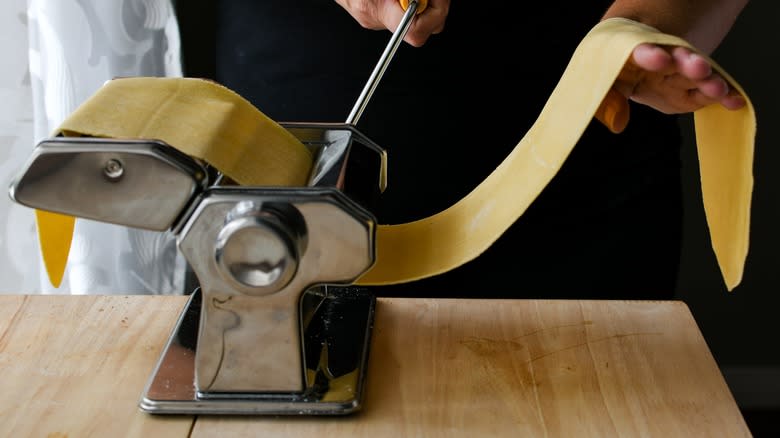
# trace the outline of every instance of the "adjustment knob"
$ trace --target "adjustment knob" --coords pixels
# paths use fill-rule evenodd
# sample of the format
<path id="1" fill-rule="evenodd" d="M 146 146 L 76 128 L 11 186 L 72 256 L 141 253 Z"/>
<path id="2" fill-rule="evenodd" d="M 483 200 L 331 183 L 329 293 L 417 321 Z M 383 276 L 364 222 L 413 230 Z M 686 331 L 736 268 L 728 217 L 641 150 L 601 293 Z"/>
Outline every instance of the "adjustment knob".
<path id="1" fill-rule="evenodd" d="M 292 279 L 296 273 L 303 248 L 303 233 L 301 229 L 304 220 L 292 206 L 261 205 L 248 201 L 241 201 L 228 214 L 223 227 L 218 234 L 215 246 L 215 257 L 220 273 L 225 280 L 239 286 L 238 289 L 251 295 L 268 295 L 283 289 Z"/>

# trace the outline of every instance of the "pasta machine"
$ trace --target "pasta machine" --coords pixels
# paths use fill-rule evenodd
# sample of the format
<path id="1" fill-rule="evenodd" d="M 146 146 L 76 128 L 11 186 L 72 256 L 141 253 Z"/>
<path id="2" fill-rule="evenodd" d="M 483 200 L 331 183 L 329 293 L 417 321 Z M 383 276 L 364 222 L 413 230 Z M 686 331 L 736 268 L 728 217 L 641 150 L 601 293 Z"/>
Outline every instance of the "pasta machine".
<path id="1" fill-rule="evenodd" d="M 372 293 L 349 285 L 373 265 L 376 220 L 369 211 L 382 186 L 386 153 L 354 127 L 384 70 L 406 32 L 418 6 L 413 0 L 347 120 L 344 124 L 300 123 L 281 124 L 313 152 L 315 162 L 306 187 L 237 187 L 212 167 L 160 141 L 54 137 L 39 143 L 10 192 L 13 200 L 29 207 L 126 226 L 174 233 L 178 246 L 198 280 L 199 289 L 192 293 L 144 390 L 139 407 L 153 414 L 264 414 L 275 415 L 346 414 L 361 408 L 375 303 Z"/>
<path id="2" fill-rule="evenodd" d="M 382 150 L 350 125 L 288 124 L 284 126 L 318 154 L 308 187 L 246 187 L 223 184 L 224 178 L 204 164 L 159 141 L 57 137 L 40 142 L 21 175 L 11 187 L 11 197 L 22 205 L 90 219 L 157 231 L 169 230 L 175 234 L 178 247 L 199 281 L 199 290 L 191 295 L 141 400 L 142 409 L 157 413 L 210 413 L 325 414 L 350 412 L 360 407 L 375 299 L 363 289 L 334 287 L 351 283 L 373 264 L 375 220 L 367 208 L 379 190 Z"/>

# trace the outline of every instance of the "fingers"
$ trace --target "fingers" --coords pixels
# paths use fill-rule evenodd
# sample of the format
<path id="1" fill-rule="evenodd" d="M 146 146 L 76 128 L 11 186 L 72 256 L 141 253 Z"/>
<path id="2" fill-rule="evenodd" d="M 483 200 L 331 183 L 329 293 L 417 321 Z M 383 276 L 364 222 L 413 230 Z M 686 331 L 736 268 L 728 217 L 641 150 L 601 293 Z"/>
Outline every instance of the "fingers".
<path id="1" fill-rule="evenodd" d="M 375 30 L 386 29 L 392 31 L 397 29 L 405 13 L 398 0 L 336 0 L 363 28 Z M 450 0 L 429 0 L 426 9 L 415 17 L 404 39 L 408 43 L 416 47 L 423 46 L 431 35 L 442 32 L 449 10 Z"/>
<path id="2" fill-rule="evenodd" d="M 730 90 L 728 84 L 721 76 L 716 74 L 709 77 L 703 80 L 695 81 L 695 86 L 697 90 L 707 97 L 715 101 L 718 101 L 727 96 Z"/>
<path id="3" fill-rule="evenodd" d="M 430 36 L 442 32 L 444 28 L 445 23 L 449 10 L 450 0 L 430 0 L 424 12 L 416 16 L 405 36 L 404 41 L 415 47 L 420 47 L 425 44 Z M 392 0 L 385 3 L 388 9 L 385 13 L 388 18 L 384 22 L 387 28 L 392 31 L 396 29 L 402 18 L 405 12 L 401 7 L 397 0 Z"/>
<path id="4" fill-rule="evenodd" d="M 636 47 L 629 62 L 615 84 L 615 88 L 627 97 L 666 113 L 682 113 L 694 111 L 706 106 L 717 103 L 730 110 L 742 108 L 745 104 L 745 99 L 735 90 L 731 88 L 726 80 L 714 70 L 709 61 L 703 56 L 687 48 L 682 47 L 666 48 L 651 44 L 643 44 Z"/>
<path id="5" fill-rule="evenodd" d="M 689 90 L 690 103 L 696 107 L 689 110 L 690 112 L 706 106 L 717 103 L 729 110 L 736 110 L 740 109 L 746 105 L 746 99 L 735 90 L 731 90 L 726 96 L 715 99 L 706 95 L 697 89 Z"/>
<path id="6" fill-rule="evenodd" d="M 723 77 L 713 70 L 709 62 L 702 56 L 686 48 L 677 47 L 672 50 L 672 55 L 682 76 L 694 82 L 695 88 L 691 89 L 692 94 L 695 90 L 696 101 L 704 102 L 704 105 L 719 103 L 729 110 L 734 110 L 742 108 L 747 103 L 737 90 L 733 89 Z"/>
<path id="7" fill-rule="evenodd" d="M 722 99 L 728 95 L 730 88 L 726 81 L 719 74 L 712 74 L 707 78 L 700 80 L 693 80 L 681 74 L 673 74 L 669 75 L 665 75 L 660 78 L 664 86 L 676 89 L 685 90 L 695 90 L 700 91 L 703 95 L 716 101 Z"/>
<path id="8" fill-rule="evenodd" d="M 378 20 L 382 23 L 382 27 L 391 31 L 395 31 L 401 21 L 405 11 L 401 7 L 397 0 L 384 0 L 381 4 L 378 11 Z"/>
<path id="9" fill-rule="evenodd" d="M 632 56 L 634 64 L 641 69 L 650 72 L 668 72 L 673 66 L 673 58 L 665 49 L 653 44 L 641 44 L 635 48 Z"/>
<path id="10" fill-rule="evenodd" d="M 416 47 L 422 46 L 428 39 L 431 35 L 440 33 L 443 31 L 449 10 L 449 0 L 430 0 L 427 7 L 423 13 L 416 16 L 404 40 L 408 43 Z"/>
<path id="11" fill-rule="evenodd" d="M 634 101 L 647 105 L 667 114 L 676 114 L 692 112 L 709 105 L 719 103 L 723 104 L 725 98 L 730 97 L 727 102 L 730 106 L 723 105 L 730 109 L 738 109 L 740 101 L 732 99 L 726 83 L 720 76 L 713 77 L 703 81 L 693 81 L 679 74 L 658 76 L 649 76 L 644 80 L 636 84 L 630 97 Z M 742 99 L 735 91 L 734 99 Z"/>
<path id="12" fill-rule="evenodd" d="M 720 104 L 726 108 L 730 110 L 737 110 L 742 108 L 746 105 L 746 101 L 744 97 L 737 92 L 736 90 L 732 90 L 726 97 L 720 100 Z"/>
<path id="13" fill-rule="evenodd" d="M 671 50 L 671 55 L 674 60 L 676 69 L 683 76 L 692 80 L 702 80 L 708 78 L 713 74 L 711 65 L 704 57 L 684 47 L 676 47 Z"/>
<path id="14" fill-rule="evenodd" d="M 386 29 L 388 18 L 384 16 L 391 10 L 387 6 L 394 3 L 397 8 L 397 1 L 391 0 L 336 0 L 337 3 L 344 9 L 364 28 L 374 30 Z M 399 15 L 398 21 L 401 20 Z"/>

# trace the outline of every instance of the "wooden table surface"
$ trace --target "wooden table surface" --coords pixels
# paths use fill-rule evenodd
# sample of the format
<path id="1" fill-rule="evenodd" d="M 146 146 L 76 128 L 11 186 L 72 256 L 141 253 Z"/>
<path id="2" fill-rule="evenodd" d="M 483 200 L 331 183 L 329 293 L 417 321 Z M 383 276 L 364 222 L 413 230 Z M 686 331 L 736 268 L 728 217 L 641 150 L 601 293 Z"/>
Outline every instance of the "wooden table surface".
<path id="1" fill-rule="evenodd" d="M 187 297 L 131 296 L 0 296 L 0 436 L 18 437 L 155 436 L 169 437 L 254 436 L 292 437 L 335 436 L 407 437 L 414 436 L 520 436 L 567 437 L 652 436 L 656 437 L 751 436 L 747 426 L 688 308 L 681 302 L 379 299 L 370 356 L 364 410 L 341 418 L 177 416 L 155 416 L 140 411 L 136 404 Z"/>

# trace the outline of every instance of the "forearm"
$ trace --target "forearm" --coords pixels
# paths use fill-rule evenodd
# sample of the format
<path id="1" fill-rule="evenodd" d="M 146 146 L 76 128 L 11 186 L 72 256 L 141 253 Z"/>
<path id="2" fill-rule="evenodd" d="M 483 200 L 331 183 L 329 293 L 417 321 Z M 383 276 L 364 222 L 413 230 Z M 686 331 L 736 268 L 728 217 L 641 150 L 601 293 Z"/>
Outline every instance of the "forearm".
<path id="1" fill-rule="evenodd" d="M 605 14 L 603 18 L 621 17 L 628 18 L 652 26 L 664 32 L 682 37 L 700 50 L 709 54 L 717 47 L 728 32 L 739 14 L 749 0 L 616 0 Z"/>

